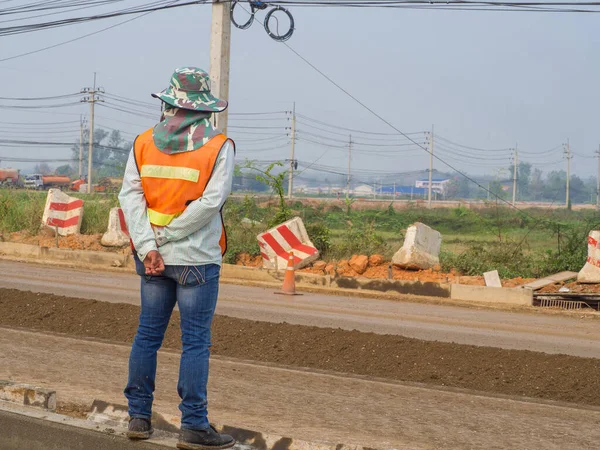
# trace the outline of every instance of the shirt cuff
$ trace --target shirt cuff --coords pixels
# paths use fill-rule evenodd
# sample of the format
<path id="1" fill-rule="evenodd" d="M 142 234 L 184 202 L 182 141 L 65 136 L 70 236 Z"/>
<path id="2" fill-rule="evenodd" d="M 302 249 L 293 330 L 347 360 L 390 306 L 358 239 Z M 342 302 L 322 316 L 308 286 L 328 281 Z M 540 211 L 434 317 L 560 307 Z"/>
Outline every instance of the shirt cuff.
<path id="1" fill-rule="evenodd" d="M 137 253 L 140 260 L 141 261 L 143 262 L 150 251 L 159 251 L 155 242 L 147 242 L 138 249 L 136 248 Z"/>
<path id="2" fill-rule="evenodd" d="M 156 243 L 158 247 L 160 247 L 164 245 L 169 241 L 166 235 L 165 228 L 166 227 L 153 227 Z"/>

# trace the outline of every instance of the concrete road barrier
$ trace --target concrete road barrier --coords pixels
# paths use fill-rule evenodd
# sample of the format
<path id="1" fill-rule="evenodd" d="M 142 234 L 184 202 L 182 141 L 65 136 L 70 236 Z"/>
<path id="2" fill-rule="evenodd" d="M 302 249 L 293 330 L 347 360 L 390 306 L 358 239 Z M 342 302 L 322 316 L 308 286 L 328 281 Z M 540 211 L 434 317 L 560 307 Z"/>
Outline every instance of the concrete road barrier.
<path id="1" fill-rule="evenodd" d="M 296 217 L 256 236 L 258 241 L 263 259 L 263 267 L 266 269 L 285 270 L 287 266 L 290 252 L 293 251 L 294 255 L 294 269 L 300 269 L 307 266 L 319 258 L 319 252 L 311 241 L 306 231 L 304 224 L 300 218 Z"/>
<path id="2" fill-rule="evenodd" d="M 122 247 L 128 245 L 130 242 L 130 236 L 126 224 L 123 212 L 121 208 L 115 207 L 110 210 L 107 231 L 101 238 L 101 245 L 109 247 Z"/>
<path id="3" fill-rule="evenodd" d="M 83 216 L 83 200 L 72 197 L 64 193 L 58 189 L 49 189 L 42 219 L 42 226 L 58 232 L 59 236 L 66 236 L 74 234 L 79 234 Z"/>
<path id="4" fill-rule="evenodd" d="M 588 241 L 588 254 L 586 262 L 584 266 L 579 273 L 576 280 L 580 283 L 584 283 L 595 284 L 600 283 L 600 231 L 594 231 L 589 232 Z"/>

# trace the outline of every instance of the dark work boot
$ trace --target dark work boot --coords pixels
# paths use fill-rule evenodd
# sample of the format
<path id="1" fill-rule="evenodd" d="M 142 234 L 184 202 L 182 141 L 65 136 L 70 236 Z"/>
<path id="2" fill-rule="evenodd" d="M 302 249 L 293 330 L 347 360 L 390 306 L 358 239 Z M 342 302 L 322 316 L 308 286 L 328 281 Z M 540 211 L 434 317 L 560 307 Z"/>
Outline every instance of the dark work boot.
<path id="1" fill-rule="evenodd" d="M 219 434 L 212 425 L 211 427 L 205 430 L 181 429 L 179 440 L 176 448 L 188 450 L 212 450 L 229 448 L 235 445 L 236 441 L 231 436 L 224 434 Z"/>
<path id="2" fill-rule="evenodd" d="M 149 439 L 153 432 L 154 431 L 152 427 L 150 419 L 136 418 L 132 418 L 129 422 L 128 431 L 125 435 L 130 439 L 141 440 L 145 439 Z"/>

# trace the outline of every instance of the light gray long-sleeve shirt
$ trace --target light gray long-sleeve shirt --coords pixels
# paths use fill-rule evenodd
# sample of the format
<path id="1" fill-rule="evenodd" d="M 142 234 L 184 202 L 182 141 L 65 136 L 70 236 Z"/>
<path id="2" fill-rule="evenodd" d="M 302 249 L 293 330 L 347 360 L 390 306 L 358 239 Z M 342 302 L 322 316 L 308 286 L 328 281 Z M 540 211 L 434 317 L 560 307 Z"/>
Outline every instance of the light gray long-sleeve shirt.
<path id="1" fill-rule="evenodd" d="M 165 227 L 153 227 L 148 220 L 147 204 L 133 151 L 129 155 L 119 199 L 126 221 L 130 235 L 139 258 L 143 261 L 148 253 L 153 250 L 158 250 L 166 265 L 190 265 L 221 264 L 222 260 L 221 249 L 219 243 L 222 231 L 222 220 L 220 211 L 231 192 L 233 179 L 235 154 L 233 142 L 227 140 L 224 145 L 215 164 L 213 173 L 201 198 L 190 203 L 182 214 L 174 219 Z"/>

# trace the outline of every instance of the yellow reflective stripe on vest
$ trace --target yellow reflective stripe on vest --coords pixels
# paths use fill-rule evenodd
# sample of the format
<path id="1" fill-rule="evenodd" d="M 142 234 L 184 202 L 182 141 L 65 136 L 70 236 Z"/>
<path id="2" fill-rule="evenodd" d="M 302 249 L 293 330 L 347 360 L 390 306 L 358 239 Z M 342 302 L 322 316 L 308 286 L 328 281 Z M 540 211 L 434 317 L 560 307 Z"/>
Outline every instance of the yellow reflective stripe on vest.
<path id="1" fill-rule="evenodd" d="M 175 218 L 182 214 L 181 213 L 171 214 L 165 214 L 149 208 L 147 210 L 149 220 L 151 224 L 158 226 L 166 226 Z"/>
<path id="2" fill-rule="evenodd" d="M 149 165 L 142 165 L 140 176 L 143 178 L 146 177 L 156 178 L 175 179 L 197 183 L 200 175 L 200 171 L 192 168 L 171 166 Z"/>

